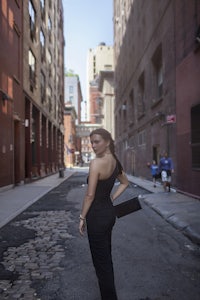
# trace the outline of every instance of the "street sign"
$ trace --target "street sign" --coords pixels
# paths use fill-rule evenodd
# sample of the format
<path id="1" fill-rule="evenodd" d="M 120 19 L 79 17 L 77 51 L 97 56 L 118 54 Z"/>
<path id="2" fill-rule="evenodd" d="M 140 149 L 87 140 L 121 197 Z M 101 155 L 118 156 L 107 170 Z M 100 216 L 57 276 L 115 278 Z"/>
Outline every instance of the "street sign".
<path id="1" fill-rule="evenodd" d="M 166 118 L 166 123 L 169 124 L 176 123 L 176 115 L 167 115 Z"/>

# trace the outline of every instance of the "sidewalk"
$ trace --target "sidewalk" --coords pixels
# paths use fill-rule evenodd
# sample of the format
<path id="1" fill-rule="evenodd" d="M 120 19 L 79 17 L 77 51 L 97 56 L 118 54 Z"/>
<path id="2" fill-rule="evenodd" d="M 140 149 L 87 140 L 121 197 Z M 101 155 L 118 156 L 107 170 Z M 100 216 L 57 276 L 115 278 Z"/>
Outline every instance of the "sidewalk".
<path id="1" fill-rule="evenodd" d="M 2 227 L 19 214 L 32 204 L 38 200 L 44 195 L 56 187 L 65 180 L 72 175 L 76 171 L 72 170 L 65 170 L 63 178 L 59 178 L 59 173 L 49 176 L 31 183 L 26 184 L 22 185 L 0 192 L 0 228 Z"/>
<path id="2" fill-rule="evenodd" d="M 138 177 L 128 176 L 129 181 L 152 192 L 151 194 L 147 194 L 143 196 L 143 201 L 160 215 L 167 221 L 189 238 L 193 243 L 200 245 L 200 201 L 196 199 L 177 192 L 172 188 L 170 193 L 165 193 L 161 184 L 158 184 L 155 189 L 152 182 Z"/>
<path id="3" fill-rule="evenodd" d="M 149 206 L 159 214 L 168 222 L 192 240 L 196 244 L 200 245 L 200 201 L 191 197 L 186 196 L 173 190 L 169 193 L 164 193 L 161 184 L 154 188 L 151 181 L 128 175 L 129 181 L 151 192 L 142 196 L 142 200 Z M 41 179 L 29 184 L 25 184 L 5 191 L 0 192 L 0 228 L 2 227 L 40 198 L 68 178 L 77 171 L 85 172 L 85 169 L 77 168 L 72 169 L 66 169 L 64 173 L 64 177 L 60 179 L 58 173 Z"/>

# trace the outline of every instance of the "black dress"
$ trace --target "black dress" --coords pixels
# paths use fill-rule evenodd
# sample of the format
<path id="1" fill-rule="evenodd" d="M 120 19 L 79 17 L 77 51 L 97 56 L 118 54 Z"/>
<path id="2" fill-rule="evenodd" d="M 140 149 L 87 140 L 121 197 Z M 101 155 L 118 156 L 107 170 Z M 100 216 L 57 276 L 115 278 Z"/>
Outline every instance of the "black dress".
<path id="1" fill-rule="evenodd" d="M 116 179 L 119 174 L 118 163 L 116 166 L 111 176 L 104 180 L 98 180 L 95 196 L 91 206 L 86 216 L 88 237 L 93 261 L 99 284 L 101 295 L 101 300 L 117 300 L 117 298 L 114 281 L 114 276 L 112 259 L 111 248 L 111 237 L 112 229 L 116 219 L 113 205 L 110 196 L 110 194 Z"/>

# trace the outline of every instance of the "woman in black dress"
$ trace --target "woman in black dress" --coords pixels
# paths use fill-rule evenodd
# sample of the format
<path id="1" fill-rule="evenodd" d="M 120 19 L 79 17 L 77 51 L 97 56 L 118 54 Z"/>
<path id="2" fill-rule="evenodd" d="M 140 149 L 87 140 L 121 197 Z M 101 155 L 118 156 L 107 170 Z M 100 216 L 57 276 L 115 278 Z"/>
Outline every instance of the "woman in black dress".
<path id="1" fill-rule="evenodd" d="M 82 236 L 87 222 L 87 230 L 91 253 L 99 284 L 102 300 L 117 300 L 116 290 L 115 289 L 113 267 L 111 249 L 111 235 L 113 226 L 115 222 L 115 213 L 112 201 L 113 202 L 128 186 L 128 180 L 123 171 L 122 167 L 115 154 L 114 143 L 110 133 L 104 129 L 100 128 L 93 131 L 90 135 L 91 145 L 97 157 L 91 161 L 89 170 L 88 185 L 87 191 L 84 199 L 80 219 L 79 230 Z M 120 183 L 116 191 L 115 191 L 111 197 L 111 192 L 116 179 L 118 179 Z"/>

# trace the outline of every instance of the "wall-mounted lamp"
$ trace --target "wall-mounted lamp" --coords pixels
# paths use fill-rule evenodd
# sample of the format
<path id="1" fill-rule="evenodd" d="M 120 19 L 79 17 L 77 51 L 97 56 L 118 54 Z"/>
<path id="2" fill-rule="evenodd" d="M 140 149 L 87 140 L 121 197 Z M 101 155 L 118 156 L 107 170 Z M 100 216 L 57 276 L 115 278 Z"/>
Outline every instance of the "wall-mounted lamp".
<path id="1" fill-rule="evenodd" d="M 29 119 L 25 119 L 24 124 L 25 127 L 29 127 Z"/>
<path id="2" fill-rule="evenodd" d="M 121 108 L 124 112 L 127 108 L 125 104 L 124 103 L 121 107 Z"/>
<path id="3" fill-rule="evenodd" d="M 26 120 L 22 121 L 22 125 L 26 127 L 29 127 L 29 119 L 24 119 Z"/>

